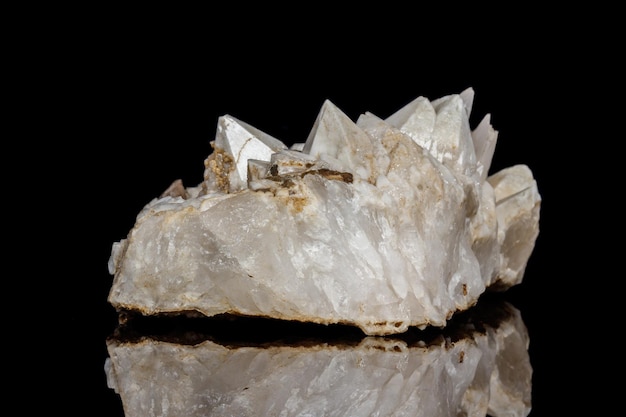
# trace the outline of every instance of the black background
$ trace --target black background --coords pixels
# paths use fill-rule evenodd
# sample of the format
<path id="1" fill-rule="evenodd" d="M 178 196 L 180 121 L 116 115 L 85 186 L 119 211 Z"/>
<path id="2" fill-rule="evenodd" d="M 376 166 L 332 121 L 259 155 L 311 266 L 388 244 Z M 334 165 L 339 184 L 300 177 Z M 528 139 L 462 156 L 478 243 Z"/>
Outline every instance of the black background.
<path id="1" fill-rule="evenodd" d="M 286 15 L 269 21 L 247 8 L 245 18 L 235 10 L 170 15 L 166 10 L 88 12 L 79 23 L 71 20 L 39 35 L 33 43 L 34 64 L 23 66 L 35 91 L 23 99 L 41 111 L 41 117 L 28 122 L 45 132 L 31 169 L 38 170 L 36 184 L 45 183 L 59 214 L 47 216 L 53 267 L 60 278 L 47 280 L 40 287 L 44 298 L 53 299 L 53 314 L 35 309 L 40 321 L 27 340 L 46 354 L 39 355 L 53 370 L 28 372 L 19 386 L 39 386 L 51 396 L 45 407 L 65 415 L 123 416 L 120 398 L 106 386 L 104 362 L 107 357 L 105 339 L 114 331 L 118 317 L 106 300 L 112 280 L 106 269 L 112 243 L 125 237 L 142 207 L 180 177 L 187 186 L 200 183 L 219 115 L 229 114 L 287 143 L 304 142 L 324 100 L 329 99 L 354 120 L 365 110 L 384 118 L 418 96 L 434 99 L 472 87 L 476 91 L 471 120 L 473 128 L 487 112 L 499 135 L 491 172 L 519 163 L 531 168 L 542 196 L 540 233 L 522 284 L 510 290 L 509 297 L 521 311 L 530 334 L 530 355 L 533 368 L 533 417 L 579 413 L 601 416 L 611 397 L 602 390 L 605 368 L 599 365 L 597 348 L 615 343 L 600 325 L 612 314 L 595 311 L 597 287 L 611 294 L 604 272 L 589 272 L 588 264 L 610 256 L 591 254 L 601 239 L 594 234 L 600 227 L 586 221 L 603 199 L 601 187 L 613 175 L 596 167 L 589 144 L 601 142 L 603 137 L 591 124 L 592 110 L 603 105 L 604 79 L 583 69 L 606 54 L 579 23 L 582 13 L 572 20 L 556 14 L 515 11 L 496 18 L 450 20 L 438 15 L 372 8 L 359 17 L 340 14 L 331 7 L 307 11 L 285 10 Z M 583 188 L 595 197 L 578 197 Z M 599 178 L 590 181 L 588 171 L 596 172 Z M 46 168 L 54 166 L 54 180 Z M 554 21 L 565 24 L 555 30 Z"/>

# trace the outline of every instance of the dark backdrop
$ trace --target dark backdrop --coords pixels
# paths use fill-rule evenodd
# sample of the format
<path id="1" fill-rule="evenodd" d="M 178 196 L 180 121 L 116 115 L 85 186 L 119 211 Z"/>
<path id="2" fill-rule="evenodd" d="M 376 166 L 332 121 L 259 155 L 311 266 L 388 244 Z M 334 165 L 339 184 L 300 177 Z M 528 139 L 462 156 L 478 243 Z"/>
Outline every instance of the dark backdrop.
<path id="1" fill-rule="evenodd" d="M 473 126 L 488 112 L 499 135 L 491 171 L 521 163 L 531 167 L 542 196 L 540 233 L 522 284 L 510 290 L 510 297 L 521 311 L 530 333 L 530 355 L 533 368 L 533 416 L 568 415 L 568 411 L 599 408 L 606 404 L 597 393 L 595 356 L 589 352 L 595 342 L 587 337 L 593 314 L 585 300 L 593 297 L 584 286 L 585 238 L 575 230 L 590 228 L 581 223 L 590 204 L 586 199 L 571 200 L 580 186 L 579 179 L 588 150 L 578 144 L 587 139 L 585 108 L 593 106 L 587 76 L 579 67 L 594 48 L 581 49 L 585 35 L 571 28 L 553 32 L 550 18 L 529 13 L 517 23 L 487 21 L 447 21 L 425 28 L 425 16 L 403 19 L 400 9 L 382 16 L 374 9 L 361 18 L 337 17 L 329 10 L 325 18 L 306 25 L 298 13 L 269 26 L 254 16 L 243 21 L 231 14 L 204 14 L 200 22 L 134 14 L 127 20 L 123 12 L 107 14 L 111 19 L 87 20 L 43 45 L 47 57 L 39 62 L 51 69 L 40 83 L 44 92 L 40 104 L 52 112 L 47 121 L 51 136 L 37 153 L 61 173 L 53 187 L 65 216 L 50 220 L 56 234 L 51 247 L 59 253 L 55 265 L 62 273 L 61 283 L 46 283 L 44 292 L 62 287 L 56 299 L 50 341 L 58 349 L 48 360 L 61 368 L 42 373 L 59 392 L 50 406 L 66 415 L 123 415 L 119 397 L 106 386 L 104 367 L 106 352 L 105 340 L 115 328 L 118 317 L 106 300 L 112 280 L 106 269 L 112 243 L 125 237 L 142 207 L 179 177 L 187 186 L 200 183 L 219 115 L 230 114 L 288 143 L 305 141 L 324 99 L 329 99 L 354 120 L 366 110 L 384 118 L 419 95 L 433 99 L 474 87 L 475 97 L 471 121 Z M 40 181 L 47 182 L 46 170 L 41 171 Z M 59 156 L 53 158 L 45 153 L 54 149 Z"/>

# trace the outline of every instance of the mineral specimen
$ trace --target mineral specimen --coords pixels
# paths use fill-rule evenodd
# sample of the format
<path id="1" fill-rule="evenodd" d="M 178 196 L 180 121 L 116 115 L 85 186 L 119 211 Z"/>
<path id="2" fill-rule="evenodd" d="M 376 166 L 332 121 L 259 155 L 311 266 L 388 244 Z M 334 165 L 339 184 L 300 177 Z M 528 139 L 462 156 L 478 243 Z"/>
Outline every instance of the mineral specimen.
<path id="1" fill-rule="evenodd" d="M 307 140 L 290 146 L 228 114 L 219 118 L 212 152 L 205 161 L 204 179 L 197 186 L 185 187 L 179 179 L 144 207 L 127 237 L 113 244 L 108 270 L 114 277 L 108 301 L 118 310 L 135 310 L 147 315 L 177 312 L 194 312 L 209 316 L 227 313 L 329 324 L 342 322 L 360 327 L 367 335 L 385 335 L 405 332 L 409 326 L 444 326 L 454 313 L 472 307 L 487 289 L 504 290 L 520 283 L 539 232 L 540 195 L 531 171 L 526 165 L 515 165 L 488 176 L 497 136 L 487 114 L 473 131 L 468 123 L 475 92 L 471 89 L 431 101 L 420 96 L 384 120 L 366 111 L 355 122 L 328 100 L 324 102 Z"/>
<path id="2" fill-rule="evenodd" d="M 504 417 L 526 417 L 531 409 L 531 367 L 528 354 L 529 338 L 519 311 L 506 302 L 487 308 L 494 324 L 469 320 L 453 323 L 428 338 L 400 339 L 372 336 L 345 343 L 335 339 L 331 342 L 298 340 L 288 343 L 222 343 L 208 337 L 185 334 L 189 342 L 173 341 L 171 337 L 143 337 L 130 340 L 111 338 L 106 342 L 109 355 L 105 363 L 108 386 L 120 395 L 126 417 L 260 416 L 411 417 L 481 416 Z"/>

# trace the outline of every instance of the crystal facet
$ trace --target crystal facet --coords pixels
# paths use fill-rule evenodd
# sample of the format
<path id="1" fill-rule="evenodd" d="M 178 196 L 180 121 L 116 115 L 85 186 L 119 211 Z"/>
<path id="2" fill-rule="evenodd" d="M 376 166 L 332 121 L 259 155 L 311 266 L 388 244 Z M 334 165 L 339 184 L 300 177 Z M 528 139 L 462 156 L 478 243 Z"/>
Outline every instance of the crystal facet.
<path id="1" fill-rule="evenodd" d="M 208 316 L 227 313 L 330 324 L 346 323 L 358 326 L 368 335 L 385 335 L 404 332 L 410 326 L 444 326 L 453 313 L 470 308 L 487 289 L 502 290 L 520 283 L 539 232 L 540 195 L 531 170 L 522 164 L 488 175 L 497 137 L 488 114 L 473 131 L 468 123 L 475 92 L 469 89 L 432 101 L 420 96 L 384 120 L 366 111 L 354 123 L 330 101 L 325 101 L 306 141 L 290 146 L 230 116 L 220 117 L 212 152 L 205 161 L 204 181 L 186 189 L 179 180 L 143 208 L 127 237 L 113 244 L 109 269 L 114 278 L 108 301 L 118 309 L 136 310 L 146 314 L 195 311 Z"/>

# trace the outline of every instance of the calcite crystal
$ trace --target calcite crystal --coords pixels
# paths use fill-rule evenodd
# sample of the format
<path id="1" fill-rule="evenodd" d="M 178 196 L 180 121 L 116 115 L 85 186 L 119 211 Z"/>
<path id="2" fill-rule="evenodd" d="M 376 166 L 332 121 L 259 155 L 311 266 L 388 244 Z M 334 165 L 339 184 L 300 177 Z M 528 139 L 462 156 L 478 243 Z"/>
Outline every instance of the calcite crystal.
<path id="1" fill-rule="evenodd" d="M 406 339 L 372 336 L 345 342 L 334 339 L 330 341 L 297 339 L 287 343 L 246 343 L 242 341 L 225 343 L 207 335 L 191 335 L 185 330 L 183 341 L 170 337 L 111 338 L 106 342 L 109 355 L 105 363 L 108 386 L 120 395 L 126 417 L 233 416 L 245 417 L 270 416 L 419 417 L 459 416 L 526 417 L 531 409 L 531 388 L 532 368 L 528 356 L 529 337 L 519 311 L 506 302 L 488 306 L 491 323 L 464 319 L 453 323 L 425 339 L 418 336 Z"/>
<path id="2" fill-rule="evenodd" d="M 360 327 L 367 335 L 385 335 L 405 332 L 409 326 L 444 326 L 454 313 L 472 307 L 487 289 L 504 290 L 520 283 L 539 232 L 540 193 L 528 165 L 516 165 L 488 175 L 498 136 L 487 114 L 474 129 L 470 129 L 469 117 L 475 93 L 472 88 L 431 101 L 420 96 L 384 120 L 367 111 L 354 122 L 329 100 L 324 102 L 306 142 L 289 145 L 228 114 L 219 118 L 212 152 L 205 161 L 204 179 L 197 186 L 185 187 L 179 179 L 144 207 L 127 237 L 113 244 L 108 270 L 114 277 L 108 301 L 118 310 L 135 310 L 147 315 L 177 312 L 194 312 L 209 316 L 225 313 L 329 324 L 346 323 Z"/>

